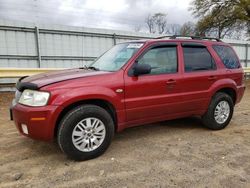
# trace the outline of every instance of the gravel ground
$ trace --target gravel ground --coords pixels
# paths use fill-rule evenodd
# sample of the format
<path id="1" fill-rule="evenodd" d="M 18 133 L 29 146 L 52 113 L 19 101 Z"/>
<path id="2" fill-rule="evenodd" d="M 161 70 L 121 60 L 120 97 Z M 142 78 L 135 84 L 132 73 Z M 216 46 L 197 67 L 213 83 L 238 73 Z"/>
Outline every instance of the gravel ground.
<path id="1" fill-rule="evenodd" d="M 250 187 L 250 89 L 248 88 L 241 103 L 237 105 L 231 124 L 226 129 L 219 131 L 210 131 L 202 126 L 199 119 L 195 118 L 189 118 L 158 123 L 128 129 L 116 135 L 110 147 L 105 154 L 96 159 L 82 162 L 77 162 L 67 159 L 65 155 L 61 153 L 56 143 L 46 143 L 32 140 L 23 136 L 19 135 L 13 124 L 9 119 L 8 107 L 14 94 L 0 92 L 0 187 L 39 187 L 43 188 L 50 187 L 157 187 L 240 187 Z"/>

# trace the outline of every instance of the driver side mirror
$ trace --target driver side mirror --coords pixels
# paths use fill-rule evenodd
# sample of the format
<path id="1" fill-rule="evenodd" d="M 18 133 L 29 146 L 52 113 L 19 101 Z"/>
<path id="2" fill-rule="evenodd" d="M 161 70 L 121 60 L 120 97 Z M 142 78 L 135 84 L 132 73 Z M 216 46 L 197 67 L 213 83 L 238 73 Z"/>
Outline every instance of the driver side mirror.
<path id="1" fill-rule="evenodd" d="M 139 64 L 137 62 L 133 69 L 133 75 L 136 76 L 142 75 L 144 74 L 148 74 L 150 73 L 152 68 L 151 67 L 150 65 L 146 64 Z"/>

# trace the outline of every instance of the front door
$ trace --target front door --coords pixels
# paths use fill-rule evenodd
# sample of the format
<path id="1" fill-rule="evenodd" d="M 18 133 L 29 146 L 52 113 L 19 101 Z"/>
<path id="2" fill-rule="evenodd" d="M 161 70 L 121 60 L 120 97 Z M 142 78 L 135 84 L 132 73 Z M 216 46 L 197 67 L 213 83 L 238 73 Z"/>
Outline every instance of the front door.
<path id="1" fill-rule="evenodd" d="M 151 73 L 144 75 L 135 76 L 131 75 L 124 75 L 125 83 L 125 94 L 126 116 L 128 122 L 141 122 L 153 120 L 160 120 L 165 119 L 167 115 L 178 113 L 180 109 L 182 98 L 181 100 L 180 74 L 179 70 L 178 61 L 177 44 L 166 45 L 162 45 L 151 47 L 145 50 L 135 63 L 143 64 L 149 64 L 152 68 Z"/>

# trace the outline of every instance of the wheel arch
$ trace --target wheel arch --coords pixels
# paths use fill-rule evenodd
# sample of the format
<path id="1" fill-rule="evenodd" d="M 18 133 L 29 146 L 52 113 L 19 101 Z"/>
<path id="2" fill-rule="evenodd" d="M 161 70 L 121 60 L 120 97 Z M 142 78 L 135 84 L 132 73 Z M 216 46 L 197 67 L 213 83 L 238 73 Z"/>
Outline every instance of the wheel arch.
<path id="1" fill-rule="evenodd" d="M 227 78 L 228 79 L 221 79 L 215 82 L 210 88 L 210 99 L 209 103 L 210 103 L 213 97 L 216 93 L 221 92 L 228 94 L 232 99 L 234 103 L 235 104 L 237 100 L 237 85 L 235 81 L 231 79 Z"/>
<path id="2" fill-rule="evenodd" d="M 237 97 L 237 95 L 235 89 L 231 87 L 224 87 L 226 88 L 222 88 L 218 90 L 213 94 L 215 94 L 219 92 L 225 93 L 229 95 L 232 99 L 235 105 Z"/>
<path id="3" fill-rule="evenodd" d="M 56 137 L 58 132 L 60 122 L 62 119 L 69 111 L 78 106 L 86 104 L 90 104 L 95 105 L 101 107 L 107 111 L 111 116 L 114 122 L 115 127 L 115 131 L 116 131 L 118 126 L 117 123 L 117 114 L 114 105 L 108 101 L 103 99 L 88 99 L 84 100 L 76 101 L 66 106 L 59 114 L 56 121 L 54 128 L 54 137 Z"/>

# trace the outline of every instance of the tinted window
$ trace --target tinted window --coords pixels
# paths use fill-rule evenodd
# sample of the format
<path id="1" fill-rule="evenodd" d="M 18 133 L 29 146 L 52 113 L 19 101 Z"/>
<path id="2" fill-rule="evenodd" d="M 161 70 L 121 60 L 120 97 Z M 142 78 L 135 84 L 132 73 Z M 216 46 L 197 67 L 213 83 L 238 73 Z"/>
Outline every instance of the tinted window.
<path id="1" fill-rule="evenodd" d="M 218 45 L 214 45 L 213 48 L 219 56 L 221 59 L 226 68 L 231 69 L 239 68 L 240 67 L 239 64 L 238 59 L 234 52 L 230 47 L 226 46 Z"/>
<path id="2" fill-rule="evenodd" d="M 152 69 L 150 74 L 158 74 L 169 73 L 173 73 L 177 72 L 177 54 L 176 47 L 159 47 L 148 50 L 139 60 L 138 63 L 143 64 L 141 63 L 148 64 L 152 67 Z"/>
<path id="3" fill-rule="evenodd" d="M 214 61 L 207 49 L 204 47 L 183 47 L 184 56 L 185 72 L 197 71 L 206 70 L 210 70 L 215 69 L 215 66 Z"/>

